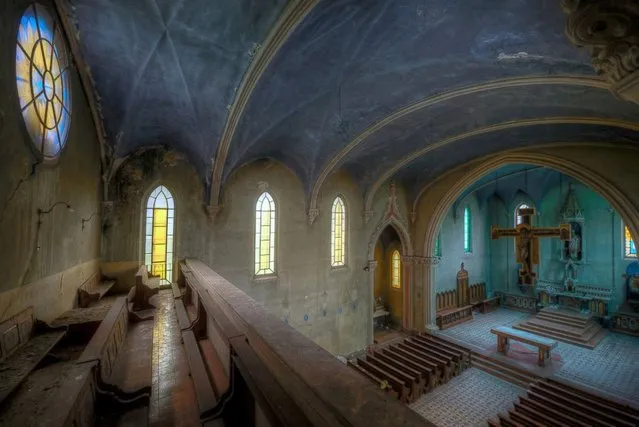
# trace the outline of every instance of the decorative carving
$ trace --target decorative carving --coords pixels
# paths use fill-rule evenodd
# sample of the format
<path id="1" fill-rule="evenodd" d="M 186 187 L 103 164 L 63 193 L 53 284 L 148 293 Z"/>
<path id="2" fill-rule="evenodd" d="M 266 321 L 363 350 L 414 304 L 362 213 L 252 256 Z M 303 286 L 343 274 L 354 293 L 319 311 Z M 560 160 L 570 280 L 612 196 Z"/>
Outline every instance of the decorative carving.
<path id="1" fill-rule="evenodd" d="M 310 225 L 314 224 L 314 223 L 316 219 L 319 215 L 319 209 L 309 209 L 308 213 L 308 217 L 309 223 Z"/>
<path id="2" fill-rule="evenodd" d="M 269 186 L 267 182 L 261 181 L 259 181 L 258 184 L 258 189 L 260 192 L 264 192 L 268 190 Z"/>
<path id="3" fill-rule="evenodd" d="M 374 213 L 372 210 L 366 210 L 368 211 L 364 211 L 363 216 L 364 214 L 364 219 L 366 224 L 369 223 L 369 222 L 372 217 Z"/>
<path id="4" fill-rule="evenodd" d="M 413 256 L 406 256 L 402 258 L 402 262 L 407 264 L 418 265 L 425 265 L 434 266 L 438 265 L 440 261 L 440 257 L 435 257 Z"/>
<path id="5" fill-rule="evenodd" d="M 415 224 L 417 217 L 417 212 L 415 211 L 411 211 L 409 214 L 409 216 L 411 224 Z"/>
<path id="6" fill-rule="evenodd" d="M 204 205 L 205 210 L 209 220 L 215 220 L 222 209 L 222 205 Z"/>
<path id="7" fill-rule="evenodd" d="M 570 41 L 577 46 L 586 48 L 591 53 L 593 66 L 597 72 L 605 78 L 612 85 L 611 89 L 625 99 L 639 103 L 639 24 L 639 3 L 627 0 L 562 0 L 561 5 L 564 11 L 568 16 L 566 27 L 566 34 Z"/>

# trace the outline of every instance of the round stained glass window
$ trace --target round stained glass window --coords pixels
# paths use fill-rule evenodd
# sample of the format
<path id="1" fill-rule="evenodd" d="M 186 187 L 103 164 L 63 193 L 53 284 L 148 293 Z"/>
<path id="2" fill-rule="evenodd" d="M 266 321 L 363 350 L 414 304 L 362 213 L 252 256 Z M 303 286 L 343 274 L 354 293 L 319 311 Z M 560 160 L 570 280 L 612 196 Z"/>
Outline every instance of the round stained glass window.
<path id="1" fill-rule="evenodd" d="M 59 155 L 66 141 L 70 125 L 71 100 L 68 71 L 69 59 L 66 53 L 61 31 L 45 8 L 38 4 L 32 4 L 25 12 L 21 19 L 17 35 L 16 58 L 16 80 L 21 111 L 28 131 L 36 148 L 45 159 L 54 159 Z"/>

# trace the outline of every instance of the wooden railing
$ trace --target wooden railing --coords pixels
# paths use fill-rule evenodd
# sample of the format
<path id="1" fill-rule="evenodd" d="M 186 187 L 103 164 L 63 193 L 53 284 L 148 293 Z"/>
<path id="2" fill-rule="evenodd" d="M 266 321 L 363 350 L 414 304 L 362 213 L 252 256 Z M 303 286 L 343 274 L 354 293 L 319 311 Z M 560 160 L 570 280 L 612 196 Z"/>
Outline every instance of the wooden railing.
<path id="1" fill-rule="evenodd" d="M 201 415 L 202 425 L 283 426 L 430 426 L 433 425 L 397 401 L 389 399 L 373 384 L 287 324 L 269 313 L 259 304 L 199 260 L 187 259 L 180 265 L 178 282 L 182 290 L 173 290 L 177 300 L 196 300 L 206 317 L 203 339 L 210 341 L 216 353 L 216 362 L 229 379 L 228 390 L 218 390 L 216 406 Z M 212 361 L 206 360 L 208 366 Z"/>

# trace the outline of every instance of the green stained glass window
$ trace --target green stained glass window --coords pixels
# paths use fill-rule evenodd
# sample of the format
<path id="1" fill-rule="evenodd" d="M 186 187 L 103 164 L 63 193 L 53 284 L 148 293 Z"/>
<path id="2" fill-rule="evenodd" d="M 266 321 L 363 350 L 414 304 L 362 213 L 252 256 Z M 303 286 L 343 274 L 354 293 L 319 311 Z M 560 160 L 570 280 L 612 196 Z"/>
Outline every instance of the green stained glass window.
<path id="1" fill-rule="evenodd" d="M 54 159 L 59 155 L 66 142 L 70 126 L 71 102 L 69 79 L 69 61 L 60 28 L 44 7 L 38 4 L 31 4 L 21 18 L 17 34 L 16 53 L 16 80 L 20 109 L 29 134 L 38 152 L 46 159 Z"/>
<path id="2" fill-rule="evenodd" d="M 441 257 L 441 231 L 436 238 L 435 247 L 435 256 Z"/>
<path id="3" fill-rule="evenodd" d="M 464 211 L 464 253 L 472 253 L 472 216 L 471 211 L 469 206 L 465 206 Z"/>

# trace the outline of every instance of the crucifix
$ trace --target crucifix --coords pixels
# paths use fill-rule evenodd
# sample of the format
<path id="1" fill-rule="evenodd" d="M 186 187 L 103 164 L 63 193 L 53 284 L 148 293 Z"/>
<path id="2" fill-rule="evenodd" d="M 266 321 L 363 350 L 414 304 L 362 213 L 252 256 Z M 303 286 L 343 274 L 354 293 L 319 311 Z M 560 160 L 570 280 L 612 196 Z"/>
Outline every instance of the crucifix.
<path id="1" fill-rule="evenodd" d="M 539 264 L 539 243 L 538 239 L 542 237 L 557 237 L 564 241 L 570 241 L 571 237 L 571 228 L 569 224 L 561 224 L 557 227 L 553 227 L 545 228 L 532 226 L 532 217 L 535 213 L 535 208 L 522 208 L 517 211 L 521 221 L 515 228 L 504 229 L 493 225 L 491 228 L 491 237 L 493 240 L 502 237 L 515 237 L 516 261 L 522 265 L 519 274 L 523 285 L 534 286 L 536 279 L 536 274 L 532 267 Z"/>

